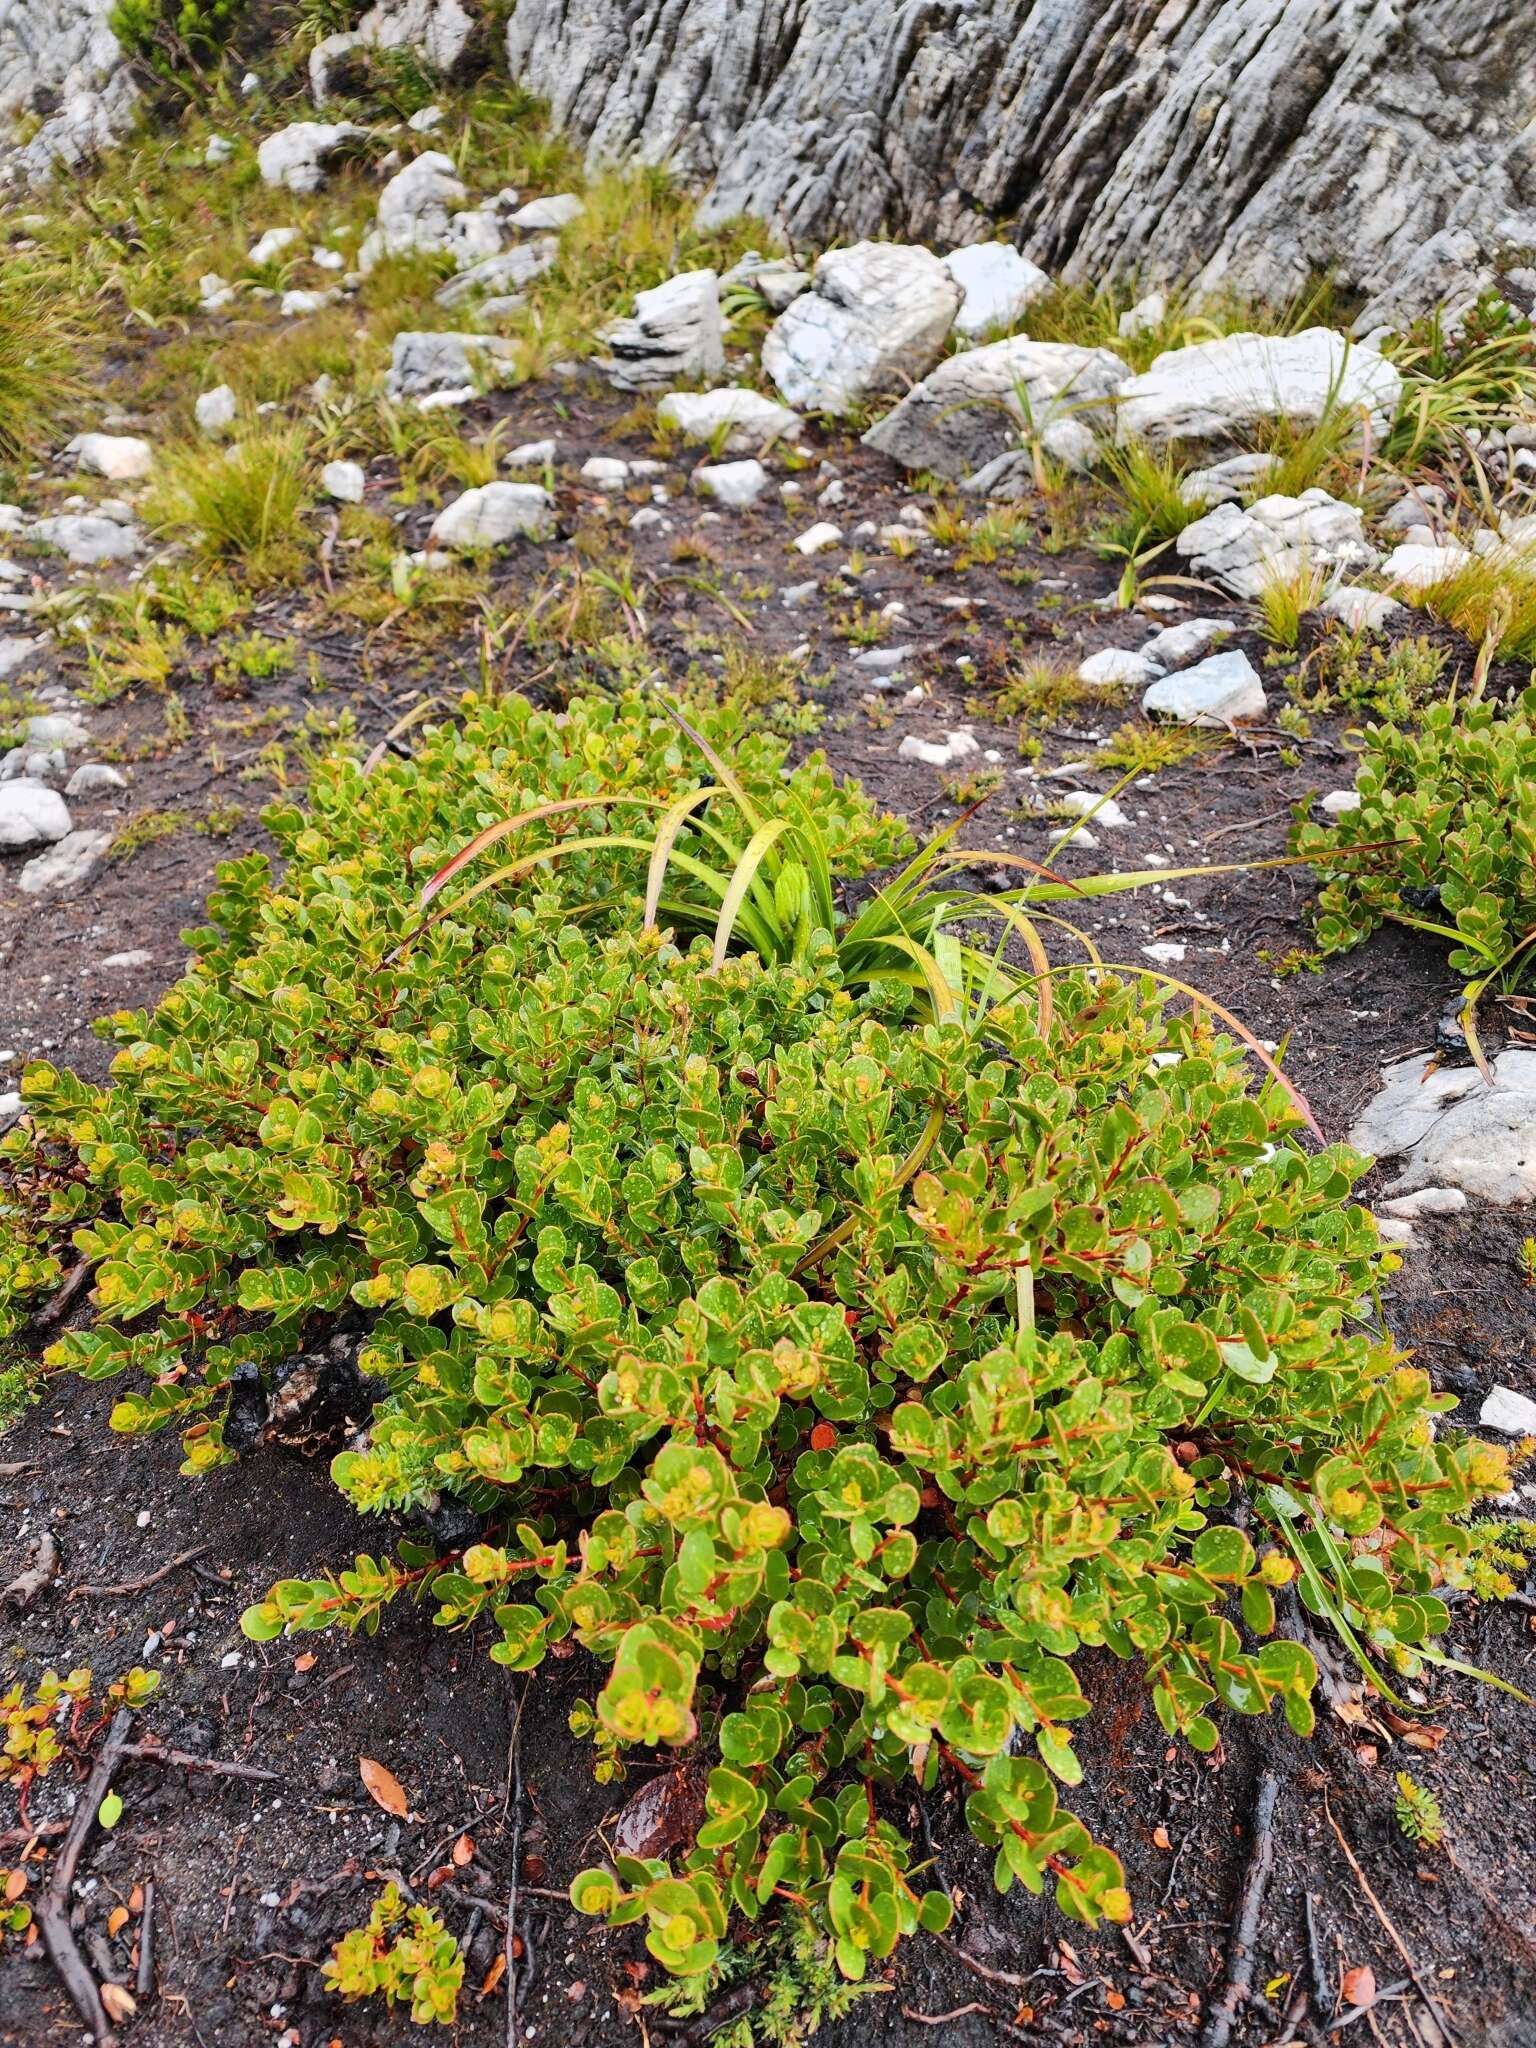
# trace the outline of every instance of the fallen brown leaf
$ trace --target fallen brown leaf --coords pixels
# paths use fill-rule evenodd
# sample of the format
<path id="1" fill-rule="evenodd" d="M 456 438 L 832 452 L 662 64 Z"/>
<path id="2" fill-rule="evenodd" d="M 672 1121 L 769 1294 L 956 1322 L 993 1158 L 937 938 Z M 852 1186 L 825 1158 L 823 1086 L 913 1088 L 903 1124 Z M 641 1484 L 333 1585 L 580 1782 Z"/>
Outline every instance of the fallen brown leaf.
<path id="1" fill-rule="evenodd" d="M 111 2020 L 119 2022 L 133 2015 L 137 2010 L 136 2000 L 125 1988 L 109 1981 L 102 1984 L 100 1988 L 101 2001 Z"/>
<path id="2" fill-rule="evenodd" d="M 400 1818 L 407 1817 L 408 1802 L 403 1788 L 397 1778 L 385 1767 L 371 1758 L 359 1756 L 359 1769 L 362 1782 L 372 1799 L 384 1810 Z"/>
<path id="3" fill-rule="evenodd" d="M 451 1853 L 451 1859 L 454 1866 L 462 1869 L 473 1860 L 476 1850 L 476 1846 L 472 1838 L 467 1834 L 462 1834 L 454 1844 Z"/>
<path id="4" fill-rule="evenodd" d="M 504 1951 L 499 1951 L 484 1978 L 479 1995 L 482 1999 L 490 1995 L 497 1988 L 506 1969 L 506 1959 Z"/>
<path id="5" fill-rule="evenodd" d="M 1152 1840 L 1155 1846 L 1162 1850 L 1170 1850 L 1172 1846 L 1166 1827 L 1159 1825 L 1152 1831 Z"/>
<path id="6" fill-rule="evenodd" d="M 294 1658 L 294 1670 L 299 1673 L 304 1673 L 314 1668 L 317 1661 L 317 1654 L 311 1651 L 307 1651 Z"/>
<path id="7" fill-rule="evenodd" d="M 1373 1969 L 1368 1965 L 1360 1965 L 1345 1971 L 1341 1981 L 1341 1996 L 1345 2004 L 1354 2007 L 1367 2007 L 1374 2003 L 1376 1996 L 1376 1982 Z"/>
<path id="8" fill-rule="evenodd" d="M 431 1871 L 426 1880 L 426 1887 L 429 1892 L 435 1891 L 444 1883 L 449 1881 L 455 1874 L 452 1864 L 444 1864 Z"/>

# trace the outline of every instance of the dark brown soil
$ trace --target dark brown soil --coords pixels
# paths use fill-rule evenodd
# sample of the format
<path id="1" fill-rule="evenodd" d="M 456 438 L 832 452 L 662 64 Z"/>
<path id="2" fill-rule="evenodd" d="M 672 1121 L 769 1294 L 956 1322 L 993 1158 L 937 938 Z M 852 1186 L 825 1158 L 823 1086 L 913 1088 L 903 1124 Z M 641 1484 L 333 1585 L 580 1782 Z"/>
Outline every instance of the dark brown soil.
<path id="1" fill-rule="evenodd" d="M 76 1918 L 104 1942 L 110 1908 L 154 1876 L 156 1992 L 122 2037 L 145 2048 L 261 2043 L 401 2043 L 419 2035 L 409 2020 L 326 1997 L 317 1964 L 392 1872 L 423 1890 L 461 1832 L 476 1854 L 432 1895 L 455 1933 L 474 1932 L 457 2036 L 469 2045 L 506 2039 L 504 1991 L 480 1999 L 510 1881 L 512 1748 L 523 1780 L 522 2040 L 573 2046 L 679 2039 L 639 1997 L 657 1983 L 637 1938 L 598 1931 L 563 1903 L 563 1889 L 651 1767 L 603 1788 L 565 1720 L 597 1675 L 579 1651 L 509 1686 L 474 1637 L 436 1632 L 422 1612 L 395 1610 L 375 1637 L 245 1643 L 237 1615 L 277 1577 L 341 1565 L 371 1541 L 317 1463 L 265 1453 L 195 1484 L 181 1478 L 173 1441 L 123 1446 L 106 1431 L 110 1386 L 55 1386 L 3 1441 L 0 1583 L 22 1568 L 45 1527 L 63 1551 L 60 1582 L 24 1618 L 7 1617 L 8 1679 L 89 1664 L 102 1680 L 144 1659 L 165 1675 L 144 1725 L 171 1743 L 279 1772 L 270 1788 L 135 1763 L 122 1771 L 123 1820 L 87 1851 Z M 1269 2042 L 1300 1983 L 1326 2026 L 1342 1970 L 1369 1964 L 1382 1996 L 1370 2015 L 1326 2039 L 1536 2045 L 1536 1720 L 1530 1707 L 1470 1679 L 1425 1685 L 1421 1719 L 1325 1712 L 1316 1741 L 1233 1721 L 1210 1761 L 1166 1742 L 1133 1675 L 1103 1655 L 1082 1670 L 1096 1712 L 1081 1743 L 1087 1781 L 1070 1803 L 1123 1855 L 1137 1911 L 1132 1933 L 1084 1933 L 1018 1891 L 999 1899 L 949 1786 L 898 1819 L 932 1835 L 937 1868 L 962 1905 L 950 1946 L 914 1940 L 871 1996 L 818 2036 L 830 2045 L 950 2041 L 1194 2042 L 1220 1992 L 1260 1772 L 1279 1772 L 1276 1854 L 1254 1977 L 1270 2001 L 1239 2016 L 1234 2041 Z M 970 723 L 1004 785 L 964 828 L 982 879 L 998 848 L 1047 858 L 1046 824 L 1021 815 L 1017 728 L 975 714 L 1009 657 L 1008 626 L 1045 652 L 1141 642 L 1150 618 L 1097 609 L 1117 574 L 1082 545 L 960 567 L 928 550 L 901 561 L 871 548 L 857 594 L 866 611 L 908 606 L 887 640 L 917 649 L 892 700 L 920 681 L 930 701 L 870 720 L 870 677 L 832 626 L 854 597 L 829 585 L 845 549 L 805 563 L 786 543 L 814 517 L 815 469 L 799 504 L 709 521 L 691 496 L 674 501 L 672 537 L 626 531 L 634 500 L 561 499 L 568 525 L 631 549 L 658 668 L 680 677 L 697 633 L 737 634 L 727 608 L 681 579 L 708 568 L 766 655 L 811 642 L 827 753 L 927 830 L 955 809 L 933 769 L 897 761 L 899 738 Z M 241 802 L 248 814 L 226 840 L 182 830 L 108 866 L 77 898 L 33 903 L 0 879 L 0 1046 L 102 1075 L 108 1055 L 88 1024 L 102 1010 L 151 1004 L 174 977 L 216 860 L 262 843 L 252 786 L 238 778 L 268 738 L 312 709 L 351 712 L 366 740 L 378 739 L 424 690 L 448 695 L 480 673 L 470 629 L 417 656 L 328 612 L 318 579 L 279 599 L 261 627 L 316 655 L 323 695 L 283 678 L 222 699 L 207 674 L 176 680 L 188 735 L 166 738 L 166 699 L 146 691 L 88 715 L 135 765 L 126 816 Z M 1144 944 L 1183 941 L 1180 974 L 1277 1042 L 1329 1138 L 1342 1137 L 1388 1060 L 1430 1052 L 1455 980 L 1427 941 L 1388 933 L 1322 973 L 1276 974 L 1275 964 L 1306 943 L 1307 872 L 1281 867 L 1083 906 L 1107 959 L 1145 965 Z M 1243 859 L 1281 852 L 1291 805 L 1352 777 L 1339 722 L 1317 718 L 1306 741 L 1266 727 L 1121 794 L 1132 823 L 1062 857 L 1064 873 Z M 1385 1305 L 1393 1329 L 1473 1416 L 1494 1379 L 1536 1393 L 1536 1297 L 1522 1279 L 1520 1219 L 1475 1202 L 1462 1216 L 1425 1222 Z M 483 403 L 513 413 L 514 440 L 557 433 L 566 478 L 589 453 L 652 453 L 586 384 Z M 82 2036 L 42 1950 L 0 1950 L 0 2043 L 39 2045 Z M 1536 1692 L 1531 1605 L 1456 1607 L 1450 1651 Z M 837 523 L 892 519 L 906 494 L 886 466 L 832 446 L 847 492 Z M 1447 1815 L 1446 1848 L 1414 1848 L 1393 1824 L 1394 1773 L 1408 1768 Z M 1123 714 L 1093 707 L 1043 731 L 1044 764 L 1086 757 Z M 407 1791 L 409 1818 L 391 1819 L 359 1782 L 361 1756 L 386 1764 Z M 498 573 L 508 606 L 525 598 L 560 550 L 515 552 Z M 549 695 L 560 666 L 521 649 L 502 680 Z M 68 1812 L 67 1772 L 35 1792 L 34 1822 Z M 92 1959 L 128 1975 L 135 1920 Z M 193 1548 L 202 1552 L 139 1593 L 82 1592 L 138 1581 Z M 761 592 L 816 579 L 822 591 L 794 610 Z M 1310 1896 L 1325 1990 L 1312 1985 L 1304 1908 Z M 1412 1981 L 1403 1951 L 1443 2011 L 1440 2033 Z M 678 562 L 677 536 L 692 535 L 712 559 Z M 103 957 L 140 948 L 146 964 L 106 970 Z M 27 1836 L 0 1840 L 0 1866 Z"/>

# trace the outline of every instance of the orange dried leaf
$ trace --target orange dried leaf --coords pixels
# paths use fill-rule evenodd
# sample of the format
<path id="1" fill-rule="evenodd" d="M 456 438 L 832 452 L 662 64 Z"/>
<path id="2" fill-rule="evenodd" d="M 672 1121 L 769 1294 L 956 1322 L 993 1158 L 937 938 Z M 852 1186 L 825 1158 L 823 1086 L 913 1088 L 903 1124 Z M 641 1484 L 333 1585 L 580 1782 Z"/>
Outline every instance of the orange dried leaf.
<path id="1" fill-rule="evenodd" d="M 426 1887 L 429 1892 L 436 1890 L 444 1883 L 451 1879 L 455 1873 L 452 1864 L 444 1864 L 434 1869 L 429 1875 L 426 1881 Z"/>
<path id="2" fill-rule="evenodd" d="M 119 2022 L 133 2015 L 137 2010 L 136 2000 L 124 1987 L 109 1981 L 100 1986 L 101 2001 L 112 2022 Z"/>
<path id="3" fill-rule="evenodd" d="M 14 1903 L 26 1889 L 29 1882 L 28 1873 L 20 1867 L 10 1870 L 7 1876 L 4 1889 L 4 1898 L 6 1903 Z"/>
<path id="4" fill-rule="evenodd" d="M 359 1756 L 359 1770 L 363 1785 L 377 1805 L 393 1815 L 404 1819 L 408 1812 L 408 1802 L 403 1788 L 396 1777 L 385 1767 L 371 1758 Z"/>
<path id="5" fill-rule="evenodd" d="M 136 1916 L 143 1911 L 143 1887 L 137 1883 L 131 1889 L 128 1901 L 129 1911 Z"/>
<path id="6" fill-rule="evenodd" d="M 107 1929 L 109 1937 L 115 1937 L 128 1922 L 129 1914 L 127 1907 L 119 1904 L 108 1914 Z"/>
<path id="7" fill-rule="evenodd" d="M 451 1853 L 451 1859 L 454 1866 L 462 1869 L 473 1860 L 476 1850 L 476 1846 L 472 1838 L 463 1833 L 454 1844 Z"/>
<path id="8" fill-rule="evenodd" d="M 506 1959 L 504 1951 L 499 1951 L 487 1972 L 481 1986 L 480 1996 L 482 1999 L 488 1996 L 497 1988 L 506 1969 Z"/>
<path id="9" fill-rule="evenodd" d="M 305 1673 L 312 1669 L 318 1660 L 315 1652 L 307 1651 L 294 1658 L 294 1670 L 299 1673 Z"/>
<path id="10" fill-rule="evenodd" d="M 1155 1846 L 1162 1850 L 1170 1850 L 1172 1846 L 1171 1841 L 1166 1827 L 1159 1825 L 1152 1831 L 1152 1839 Z"/>
<path id="11" fill-rule="evenodd" d="M 1341 1981 L 1341 1996 L 1346 2005 L 1356 2007 L 1367 2007 L 1374 2003 L 1376 1996 L 1376 1982 L 1373 1969 L 1367 1964 L 1346 1970 Z"/>

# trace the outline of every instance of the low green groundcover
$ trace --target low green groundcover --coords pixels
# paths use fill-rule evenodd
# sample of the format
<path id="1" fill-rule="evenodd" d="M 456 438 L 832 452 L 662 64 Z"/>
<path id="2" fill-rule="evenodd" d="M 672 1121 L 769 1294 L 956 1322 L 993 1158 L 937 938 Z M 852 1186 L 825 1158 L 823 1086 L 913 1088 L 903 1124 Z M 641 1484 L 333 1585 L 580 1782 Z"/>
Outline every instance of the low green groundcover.
<path id="1" fill-rule="evenodd" d="M 13 1182 L 0 1299 L 14 1326 L 74 1251 L 95 1261 L 95 1318 L 46 1352 L 50 1367 L 128 1379 L 113 1424 L 129 1435 L 177 1424 L 191 1475 L 225 1461 L 228 1393 L 350 1327 L 381 1398 L 332 1473 L 357 1508 L 422 1526 L 457 1503 L 471 1532 L 449 1548 L 409 1539 L 333 1578 L 283 1582 L 245 1616 L 247 1633 L 376 1625 L 396 1594 L 428 1599 L 443 1626 L 485 1625 L 496 1661 L 523 1671 L 572 1636 L 607 1670 L 583 1723 L 609 1777 L 630 1744 L 703 1745 L 712 1758 L 704 1823 L 677 1865 L 627 1856 L 575 1880 L 580 1908 L 646 1926 L 650 1953 L 678 1974 L 710 1970 L 734 1916 L 809 1914 L 850 1978 L 951 1907 L 921 1884 L 886 1787 L 956 1774 L 1002 1890 L 1017 1879 L 1084 1921 L 1130 1913 L 1119 1864 L 1056 1800 L 1082 1777 L 1071 1730 L 1090 1710 L 1073 1665 L 1093 1645 L 1141 1665 L 1163 1727 L 1209 1752 L 1219 1706 L 1312 1728 L 1313 1657 L 1276 1627 L 1276 1594 L 1341 1629 L 1385 1685 L 1429 1662 L 1468 1540 L 1455 1517 L 1505 1484 L 1502 1454 L 1433 1422 L 1450 1405 L 1380 1332 L 1370 1304 L 1389 1257 L 1350 1192 L 1362 1160 L 1306 1141 L 1293 1103 L 1202 1010 L 1173 1012 L 1158 982 L 1074 969 L 972 1021 L 918 1022 L 911 985 L 841 986 L 830 936 L 779 966 L 642 930 L 643 843 L 657 816 L 704 768 L 684 736 L 644 700 L 577 702 L 556 716 L 515 699 L 469 702 L 409 760 L 325 765 L 300 812 L 268 814 L 288 861 L 280 882 L 257 856 L 224 866 L 190 971 L 153 1012 L 113 1017 L 114 1082 L 101 1090 L 39 1064 L 25 1078 L 31 1125 L 4 1142 Z M 496 819 L 575 796 L 591 802 L 521 827 L 523 847 L 580 838 L 580 849 L 422 924 L 419 884 Z M 815 762 L 790 776 L 845 879 L 898 857 L 905 831 Z M 778 742 L 735 735 L 733 761 L 751 798 L 772 806 L 787 784 Z"/>

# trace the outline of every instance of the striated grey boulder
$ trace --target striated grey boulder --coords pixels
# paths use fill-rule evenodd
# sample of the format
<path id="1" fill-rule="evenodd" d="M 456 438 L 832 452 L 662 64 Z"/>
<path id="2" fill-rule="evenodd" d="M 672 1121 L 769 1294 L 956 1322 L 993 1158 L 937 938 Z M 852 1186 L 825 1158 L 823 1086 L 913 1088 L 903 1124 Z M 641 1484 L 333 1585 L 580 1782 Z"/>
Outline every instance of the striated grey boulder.
<path id="1" fill-rule="evenodd" d="M 257 149 L 258 168 L 264 184 L 309 194 L 321 188 L 332 164 L 353 144 L 364 139 L 367 131 L 353 123 L 295 122 L 265 138 Z"/>
<path id="2" fill-rule="evenodd" d="M 1268 420 L 1283 419 L 1302 429 L 1351 413 L 1368 420 L 1378 437 L 1389 424 L 1401 394 L 1403 380 L 1394 365 L 1379 354 L 1325 328 L 1315 327 L 1293 335 L 1234 334 L 1160 354 L 1145 372 L 1127 381 L 1119 395 L 1119 432 L 1122 440 L 1233 442 Z"/>
<path id="3" fill-rule="evenodd" d="M 467 551 L 500 546 L 517 537 L 543 539 L 554 530 L 553 502 L 542 486 L 520 483 L 497 482 L 467 490 L 439 513 L 429 534 L 432 548 Z"/>
<path id="4" fill-rule="evenodd" d="M 1326 491 L 1313 487 L 1296 497 L 1274 494 L 1258 500 L 1247 511 L 1227 502 L 1183 529 L 1175 540 L 1176 550 L 1194 576 L 1219 584 L 1240 597 L 1255 598 L 1272 582 L 1288 580 L 1311 569 L 1351 572 L 1375 567 L 1380 557 L 1365 539 L 1360 508 L 1334 499 Z"/>
<path id="5" fill-rule="evenodd" d="M 962 290 L 941 261 L 925 248 L 899 244 L 863 242 L 825 254 L 814 267 L 811 289 L 796 296 L 770 329 L 762 349 L 762 365 L 790 405 L 835 414 L 844 414 L 868 397 L 899 390 L 932 367 L 943 347 L 961 304 Z"/>
<path id="6" fill-rule="evenodd" d="M 641 390 L 692 378 L 717 378 L 726 367 L 716 272 L 707 269 L 679 273 L 657 286 L 636 294 L 634 316 L 613 321 L 599 337 L 610 353 L 600 366 L 613 384 L 622 389 Z"/>
<path id="7" fill-rule="evenodd" d="M 864 444 L 887 454 L 911 470 L 930 470 L 953 481 L 968 478 L 1004 458 L 1027 434 L 1044 439 L 1052 452 L 1075 467 L 1096 453 L 1095 423 L 1113 437 L 1113 397 L 1130 374 L 1127 364 L 1108 350 L 1034 341 L 1021 334 L 947 358 L 864 436 Z"/>
<path id="8" fill-rule="evenodd" d="M 387 397 L 420 397 L 432 393 L 476 387 L 479 376 L 493 370 L 495 360 L 511 353 L 511 344 L 498 337 L 455 331 L 407 331 L 397 334 L 392 345 L 392 363 L 384 384 Z"/>
<path id="9" fill-rule="evenodd" d="M 337 70 L 354 51 L 408 49 L 430 69 L 446 75 L 461 68 L 474 43 L 479 21 L 457 0 L 380 0 L 361 17 L 355 29 L 327 36 L 316 45 L 309 57 L 310 92 L 319 106 L 335 91 Z"/>
<path id="10" fill-rule="evenodd" d="M 748 211 L 775 221 L 796 241 L 846 240 L 885 231 L 955 242 L 989 240 L 1000 222 L 1036 262 L 1089 281 L 1134 271 L 1150 285 L 1195 277 L 1285 300 L 1323 270 L 1370 295 L 1399 288 L 1421 248 L 1445 230 L 1465 234 L 1482 259 L 1536 242 L 1536 48 L 1527 0 L 974 0 L 898 6 L 888 0 L 515 0 L 506 30 L 510 69 L 586 142 L 594 163 L 630 153 L 696 181 L 712 221 Z M 1419 278 L 1421 306 L 1440 295 L 1434 275 Z"/>
<path id="11" fill-rule="evenodd" d="M 139 97 L 110 21 L 114 0 L 31 0 L 31 4 L 0 4 L 0 137 L 17 115 L 34 114 L 45 117 L 35 134 L 0 163 L 0 171 L 11 181 L 39 187 L 93 159 L 132 123 Z"/>

